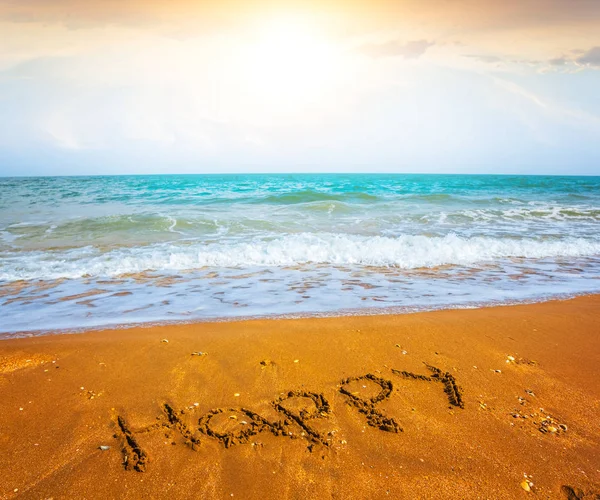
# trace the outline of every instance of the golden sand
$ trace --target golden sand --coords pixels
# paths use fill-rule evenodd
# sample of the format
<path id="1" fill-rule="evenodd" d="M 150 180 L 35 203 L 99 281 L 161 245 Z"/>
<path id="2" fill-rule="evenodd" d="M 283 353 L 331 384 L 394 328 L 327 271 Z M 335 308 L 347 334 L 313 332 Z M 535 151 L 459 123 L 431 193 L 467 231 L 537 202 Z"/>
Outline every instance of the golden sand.
<path id="1" fill-rule="evenodd" d="M 596 498 L 600 491 L 600 295 L 570 300 L 531 305 L 386 316 L 285 320 L 261 320 L 138 328 L 0 341 L 0 471 L 0 498 L 319 498 Z"/>

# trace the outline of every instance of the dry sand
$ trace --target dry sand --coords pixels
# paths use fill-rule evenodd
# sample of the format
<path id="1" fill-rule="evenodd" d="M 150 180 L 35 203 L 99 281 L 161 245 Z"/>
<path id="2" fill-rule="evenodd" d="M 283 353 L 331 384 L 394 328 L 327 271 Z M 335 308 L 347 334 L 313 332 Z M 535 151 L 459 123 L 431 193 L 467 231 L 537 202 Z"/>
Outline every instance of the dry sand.
<path id="1" fill-rule="evenodd" d="M 600 498 L 600 295 L 533 305 L 386 316 L 288 320 L 263 320 L 140 328 L 0 341 L 0 496 L 4 498 L 359 498 Z"/>

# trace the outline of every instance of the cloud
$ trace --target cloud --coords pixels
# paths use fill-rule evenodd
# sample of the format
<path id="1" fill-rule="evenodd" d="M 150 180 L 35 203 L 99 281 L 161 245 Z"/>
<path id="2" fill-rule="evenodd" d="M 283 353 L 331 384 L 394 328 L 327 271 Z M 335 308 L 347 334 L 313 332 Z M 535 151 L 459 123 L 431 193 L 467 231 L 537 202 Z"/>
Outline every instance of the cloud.
<path id="1" fill-rule="evenodd" d="M 375 44 L 366 44 L 359 47 L 358 50 L 364 54 L 377 58 L 380 57 L 402 57 L 405 59 L 416 59 L 423 55 L 431 46 L 435 45 L 435 43 L 424 40 L 416 40 L 404 43 L 399 41 L 390 41 L 385 43 Z"/>
<path id="2" fill-rule="evenodd" d="M 471 58 L 477 60 L 477 61 L 486 63 L 490 63 L 490 64 L 503 62 L 503 59 L 501 57 L 494 55 L 481 55 L 474 54 L 470 55 L 465 55 L 465 57 Z"/>
<path id="3" fill-rule="evenodd" d="M 588 50 L 574 49 L 566 51 L 563 55 L 544 60 L 526 59 L 510 59 L 495 55 L 467 54 L 463 56 L 479 62 L 489 64 L 510 63 L 518 65 L 532 66 L 544 71 L 550 70 L 557 71 L 581 71 L 583 67 L 596 68 L 600 68 L 600 46 L 595 46 Z"/>
<path id="4" fill-rule="evenodd" d="M 586 67 L 591 68 L 600 68 L 600 46 L 596 46 L 587 50 L 573 49 L 568 51 L 568 55 L 564 55 L 550 59 L 546 63 L 552 66 L 557 67 L 571 66 L 573 68 L 580 70 Z"/>
<path id="5" fill-rule="evenodd" d="M 590 49 L 575 61 L 580 64 L 589 66 L 600 67 L 600 46 L 597 46 Z"/>
<path id="6" fill-rule="evenodd" d="M 570 60 L 563 56 L 561 57 L 554 58 L 549 60 L 548 63 L 553 66 L 563 66 L 567 64 Z"/>
<path id="7" fill-rule="evenodd" d="M 50 22 L 57 20 L 69 23 L 138 23 L 177 18 L 181 19 L 210 17 L 211 21 L 225 18 L 237 18 L 277 10 L 294 11 L 300 8 L 312 11 L 325 11 L 351 15 L 364 25 L 375 19 L 379 25 L 392 26 L 406 18 L 425 19 L 452 27 L 461 26 L 512 27 L 516 26 L 597 21 L 600 17 L 600 2 L 596 0 L 503 0 L 464 0 L 450 2 L 446 0 L 369 0 L 283 0 L 276 2 L 264 0 L 172 0 L 168 2 L 160 0 L 4 0 L 0 4 L 0 18 L 23 22 L 41 21 Z"/>

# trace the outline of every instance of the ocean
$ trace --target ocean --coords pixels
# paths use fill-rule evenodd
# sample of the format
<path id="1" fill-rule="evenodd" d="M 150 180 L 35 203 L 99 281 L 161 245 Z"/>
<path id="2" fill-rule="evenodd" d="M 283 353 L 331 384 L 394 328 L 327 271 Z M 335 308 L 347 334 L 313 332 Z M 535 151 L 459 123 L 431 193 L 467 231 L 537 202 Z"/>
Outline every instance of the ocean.
<path id="1" fill-rule="evenodd" d="M 6 337 L 132 324 L 258 317 L 386 313 L 531 302 L 600 291 L 600 177 L 457 175 L 286 174 L 258 175 L 184 175 L 0 178 L 0 330 Z"/>

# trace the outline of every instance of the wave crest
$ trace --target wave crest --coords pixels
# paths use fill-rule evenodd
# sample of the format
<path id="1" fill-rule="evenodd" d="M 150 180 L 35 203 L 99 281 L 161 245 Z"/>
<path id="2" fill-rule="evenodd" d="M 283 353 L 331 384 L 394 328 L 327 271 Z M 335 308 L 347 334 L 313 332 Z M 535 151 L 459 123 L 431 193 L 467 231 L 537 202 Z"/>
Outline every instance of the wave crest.
<path id="1" fill-rule="evenodd" d="M 551 239 L 526 239 L 479 237 L 462 237 L 452 234 L 444 236 L 402 235 L 397 237 L 302 233 L 268 240 L 258 239 L 247 242 L 175 244 L 157 244 L 140 247 L 124 247 L 102 252 L 93 246 L 63 251 L 39 252 L 23 252 L 3 255 L 0 281 L 40 279 L 75 278 L 86 276 L 109 276 L 146 271 L 181 271 L 212 267 L 244 268 L 261 266 L 276 267 L 313 264 L 339 266 L 352 265 L 386 267 L 405 269 L 429 268 L 445 265 L 469 266 L 514 258 L 535 259 L 569 257 L 592 257 L 600 255 L 600 241 L 581 238 Z"/>

